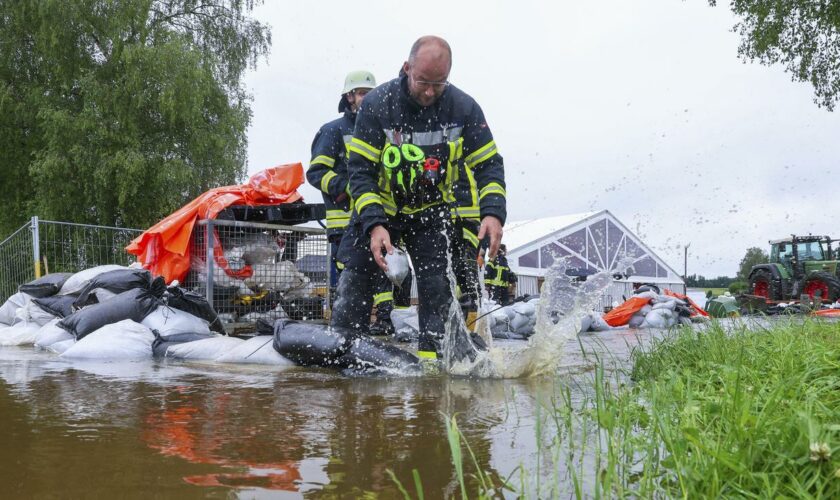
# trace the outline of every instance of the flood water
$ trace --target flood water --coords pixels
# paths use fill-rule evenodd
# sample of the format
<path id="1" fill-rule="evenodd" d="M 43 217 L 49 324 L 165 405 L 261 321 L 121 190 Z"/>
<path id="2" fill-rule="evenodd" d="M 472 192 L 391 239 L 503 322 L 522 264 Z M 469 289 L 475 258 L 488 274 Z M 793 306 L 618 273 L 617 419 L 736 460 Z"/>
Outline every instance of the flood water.
<path id="1" fill-rule="evenodd" d="M 404 378 L 349 378 L 333 372 L 301 368 L 285 369 L 159 361 L 131 363 L 71 363 L 29 348 L 0 347 L 0 480 L 6 497 L 131 497 L 148 496 L 274 498 L 318 498 L 403 497 L 388 470 L 416 497 L 412 469 L 418 471 L 426 498 L 461 496 L 446 434 L 446 416 L 454 414 L 482 469 L 497 477 L 519 482 L 518 467 L 534 472 L 538 463 L 536 409 L 576 376 L 594 369 L 595 353 L 619 366 L 626 364 L 631 348 L 650 333 L 621 330 L 584 335 L 569 341 L 559 372 L 553 376 L 512 380 L 486 380 L 443 376 Z M 586 389 L 573 383 L 573 397 Z M 541 467 L 542 476 L 556 474 Z"/>

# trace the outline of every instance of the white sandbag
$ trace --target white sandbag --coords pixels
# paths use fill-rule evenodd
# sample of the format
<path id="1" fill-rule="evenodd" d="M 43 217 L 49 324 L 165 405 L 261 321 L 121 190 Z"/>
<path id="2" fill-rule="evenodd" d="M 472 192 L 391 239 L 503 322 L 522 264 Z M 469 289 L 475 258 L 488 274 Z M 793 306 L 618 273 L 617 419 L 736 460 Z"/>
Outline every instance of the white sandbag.
<path id="1" fill-rule="evenodd" d="M 301 284 L 293 288 L 287 290 L 284 295 L 285 299 L 306 298 L 316 295 L 315 291 L 315 287 L 310 281 L 308 277 L 304 276 L 303 275 Z"/>
<path id="2" fill-rule="evenodd" d="M 252 290 L 274 290 L 283 292 L 302 288 L 309 284 L 309 279 L 297 269 L 294 263 L 289 261 L 281 261 L 276 263 L 256 264 L 252 267 L 252 275 L 243 281 Z"/>
<path id="3" fill-rule="evenodd" d="M 257 364 L 281 366 L 297 366 L 292 361 L 279 354 L 274 348 L 273 343 L 274 335 L 260 335 L 243 342 L 239 343 L 236 347 L 216 358 L 217 362 L 228 363 Z"/>
<path id="4" fill-rule="evenodd" d="M 413 330 L 415 332 L 419 332 L 419 320 L 417 308 L 416 306 L 411 306 L 407 308 L 395 308 L 390 312 L 390 317 L 395 329 L 399 331 L 409 329 Z"/>
<path id="5" fill-rule="evenodd" d="M 591 329 L 598 332 L 610 330 L 614 328 L 608 324 L 603 318 L 600 314 L 594 313 L 590 313 L 591 323 Z"/>
<path id="6" fill-rule="evenodd" d="M 140 323 L 151 330 L 156 330 L 161 337 L 166 338 L 172 335 L 182 333 L 190 333 L 209 334 L 211 333 L 208 322 L 189 313 L 184 311 L 166 306 L 158 306 L 155 310 L 144 318 Z"/>
<path id="7" fill-rule="evenodd" d="M 677 305 L 675 300 L 671 301 L 663 302 L 655 303 L 652 307 L 653 310 L 660 309 L 667 309 L 672 311 L 675 310 L 676 305 Z"/>
<path id="8" fill-rule="evenodd" d="M 232 351 L 245 341 L 237 338 L 225 336 L 220 336 L 212 338 L 189 342 L 170 347 L 166 352 L 165 357 L 169 358 L 199 361 L 213 361 L 225 354 Z"/>
<path id="9" fill-rule="evenodd" d="M 634 294 L 633 297 L 645 298 L 650 299 L 658 299 L 660 296 L 656 293 L 652 291 L 646 291 L 636 294 Z"/>
<path id="10" fill-rule="evenodd" d="M 60 355 L 66 351 L 76 343 L 75 339 L 72 338 L 70 339 L 54 343 L 45 348 L 46 350 Z"/>
<path id="11" fill-rule="evenodd" d="M 36 333 L 34 343 L 36 348 L 46 348 L 55 343 L 71 339 L 75 339 L 73 335 L 57 325 L 60 319 L 56 318 L 41 327 Z"/>
<path id="12" fill-rule="evenodd" d="M 517 333 L 522 333 L 522 330 L 526 330 L 530 322 L 529 316 L 517 313 L 514 318 L 510 322 L 510 330 L 511 330 Z"/>
<path id="13" fill-rule="evenodd" d="M 516 311 L 514 310 L 512 306 L 505 306 L 499 311 L 501 311 L 505 314 L 508 319 L 508 321 L 512 321 L 516 315 Z"/>
<path id="14" fill-rule="evenodd" d="M 581 319 L 581 326 L 579 330 L 580 334 L 581 333 L 589 331 L 592 323 L 592 320 L 591 315 L 587 314 L 588 315 L 584 315 Z"/>
<path id="15" fill-rule="evenodd" d="M 33 322 L 28 322 L 22 321 L 10 326 L 0 328 L 0 345 L 5 346 L 30 345 L 34 344 L 36 333 L 42 326 Z"/>
<path id="16" fill-rule="evenodd" d="M 19 292 L 12 295 L 0 308 L 0 325 L 4 325 L 11 326 L 15 321 L 15 314 L 18 309 L 28 304 L 32 299 L 32 297 L 22 292 Z"/>
<path id="17" fill-rule="evenodd" d="M 636 312 L 630 319 L 628 323 L 628 328 L 640 328 L 643 324 L 645 320 L 646 315 L 639 312 Z"/>
<path id="18" fill-rule="evenodd" d="M 105 272 L 121 269 L 126 269 L 126 267 L 118 265 L 103 265 L 81 271 L 68 278 L 64 283 L 58 294 L 63 295 L 72 294 L 81 291 L 89 280 Z"/>
<path id="19" fill-rule="evenodd" d="M 150 329 L 132 320 L 125 320 L 106 325 L 92 332 L 77 342 L 63 353 L 60 357 L 70 359 L 125 360 L 152 359 L 152 347 L 155 337 Z"/>
<path id="20" fill-rule="evenodd" d="M 639 313 L 643 316 L 647 314 L 652 310 L 652 306 L 649 304 L 645 305 L 637 312 Z"/>
<path id="21" fill-rule="evenodd" d="M 15 323 L 22 322 L 37 323 L 39 327 L 44 325 L 57 318 L 56 316 L 44 310 L 35 303 L 31 301 L 24 306 L 17 309 L 15 315 Z"/>
<path id="22" fill-rule="evenodd" d="M 675 314 L 672 310 L 665 308 L 658 309 L 654 309 L 646 315 L 642 327 L 655 328 L 669 328 L 675 325 L 677 321 L 677 318 Z"/>
<path id="23" fill-rule="evenodd" d="M 514 304 L 511 306 L 515 313 L 527 316 L 531 316 L 535 315 L 536 310 L 535 309 L 536 302 L 532 301 L 527 302 L 522 302 Z"/>
<path id="24" fill-rule="evenodd" d="M 387 268 L 386 275 L 395 286 L 400 287 L 409 273 L 410 272 L 408 257 L 402 250 L 396 247 L 393 247 L 393 253 L 385 255 L 385 261 Z"/>

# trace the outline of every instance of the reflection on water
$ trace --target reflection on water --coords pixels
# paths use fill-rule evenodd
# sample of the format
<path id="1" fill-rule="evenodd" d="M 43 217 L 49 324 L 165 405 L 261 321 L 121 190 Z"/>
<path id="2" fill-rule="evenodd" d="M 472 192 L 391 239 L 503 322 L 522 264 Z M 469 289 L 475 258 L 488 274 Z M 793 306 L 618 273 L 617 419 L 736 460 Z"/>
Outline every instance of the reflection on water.
<path id="1" fill-rule="evenodd" d="M 419 471 L 427 499 L 460 494 L 445 433 L 444 415 L 455 415 L 482 469 L 494 476 L 497 484 L 512 474 L 518 485 L 517 466 L 533 471 L 538 462 L 534 418 L 536 401 L 549 401 L 567 375 L 520 380 L 489 380 L 442 377 L 402 378 L 345 378 L 331 372 L 303 369 L 280 371 L 265 368 L 156 362 L 124 363 L 68 363 L 28 348 L 0 348 L 0 426 L 3 430 L 3 445 L 0 449 L 0 479 L 7 497 L 60 496 L 77 497 L 118 497 L 147 495 L 228 497 L 232 493 L 247 497 L 357 498 L 374 492 L 383 498 L 402 497 L 387 472 L 388 468 L 413 493 L 412 469 Z M 627 332 L 591 337 L 593 347 L 626 354 L 636 336 Z M 592 359 L 581 356 L 577 339 L 567 345 L 562 368 L 566 374 L 591 369 Z"/>

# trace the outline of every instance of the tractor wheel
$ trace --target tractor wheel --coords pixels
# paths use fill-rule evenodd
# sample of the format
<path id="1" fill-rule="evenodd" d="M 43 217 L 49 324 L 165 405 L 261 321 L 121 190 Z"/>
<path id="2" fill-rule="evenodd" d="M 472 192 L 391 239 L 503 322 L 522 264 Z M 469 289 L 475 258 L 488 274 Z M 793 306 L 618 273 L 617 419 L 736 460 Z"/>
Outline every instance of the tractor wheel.
<path id="1" fill-rule="evenodd" d="M 750 285 L 749 290 L 752 295 L 763 297 L 769 300 L 779 300 L 776 294 L 773 286 L 771 273 L 765 269 L 757 269 L 750 277 L 749 281 Z"/>
<path id="2" fill-rule="evenodd" d="M 804 281 L 801 294 L 807 294 L 812 300 L 818 294 L 824 302 L 835 302 L 840 296 L 840 280 L 835 276 L 827 272 L 818 271 L 809 275 Z"/>

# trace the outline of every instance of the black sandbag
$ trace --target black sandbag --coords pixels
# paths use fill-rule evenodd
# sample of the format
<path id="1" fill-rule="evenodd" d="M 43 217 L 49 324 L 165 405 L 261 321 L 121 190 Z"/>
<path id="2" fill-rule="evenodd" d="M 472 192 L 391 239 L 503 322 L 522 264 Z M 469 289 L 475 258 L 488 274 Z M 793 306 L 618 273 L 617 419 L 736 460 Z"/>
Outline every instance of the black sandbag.
<path id="1" fill-rule="evenodd" d="M 62 318 L 70 316 L 75 310 L 73 305 L 76 299 L 76 295 L 63 295 L 59 296 L 53 296 L 34 299 L 33 300 L 40 308 L 55 316 Z"/>
<path id="2" fill-rule="evenodd" d="M 388 370 L 404 373 L 421 370 L 418 357 L 394 345 L 385 343 L 365 335 L 360 335 L 349 341 L 350 345 L 348 351 L 336 361 L 338 366 L 356 371 L 373 372 Z"/>
<path id="3" fill-rule="evenodd" d="M 350 346 L 348 339 L 352 337 L 346 330 L 331 328 L 324 325 L 298 322 L 280 319 L 275 322 L 273 346 L 278 353 L 298 364 L 304 366 L 341 367 L 338 361 L 348 350 Z"/>
<path id="4" fill-rule="evenodd" d="M 148 290 L 140 288 L 123 292 L 105 302 L 92 305 L 77 311 L 60 321 L 58 325 L 75 336 L 78 341 L 90 333 L 106 325 L 128 319 L 139 323 L 160 304 L 160 299 Z"/>
<path id="5" fill-rule="evenodd" d="M 166 300 L 168 306 L 191 314 L 207 321 L 211 330 L 224 335 L 226 334 L 223 324 L 219 318 L 217 313 L 205 297 L 195 292 L 185 290 L 179 287 L 174 286 L 167 289 L 168 294 Z M 273 333 L 273 331 L 267 334 Z"/>
<path id="6" fill-rule="evenodd" d="M 95 302 L 90 301 L 90 295 L 93 290 L 100 288 L 119 294 L 129 290 L 138 288 L 149 289 L 152 282 L 151 273 L 145 269 L 118 269 L 102 273 L 89 280 L 80 292 L 74 306 L 78 309 Z"/>
<path id="7" fill-rule="evenodd" d="M 155 340 L 152 345 L 153 355 L 156 358 L 161 358 L 165 357 L 166 352 L 169 347 L 184 343 L 212 338 L 216 335 L 214 334 L 210 334 L 194 333 L 190 332 L 186 333 L 179 333 L 171 335 L 165 338 L 160 335 L 156 330 L 152 330 L 155 335 Z"/>
<path id="8" fill-rule="evenodd" d="M 61 288 L 64 283 L 74 273 L 51 273 L 25 284 L 19 286 L 18 291 L 25 293 L 33 297 L 38 298 L 48 297 L 56 294 Z"/>

